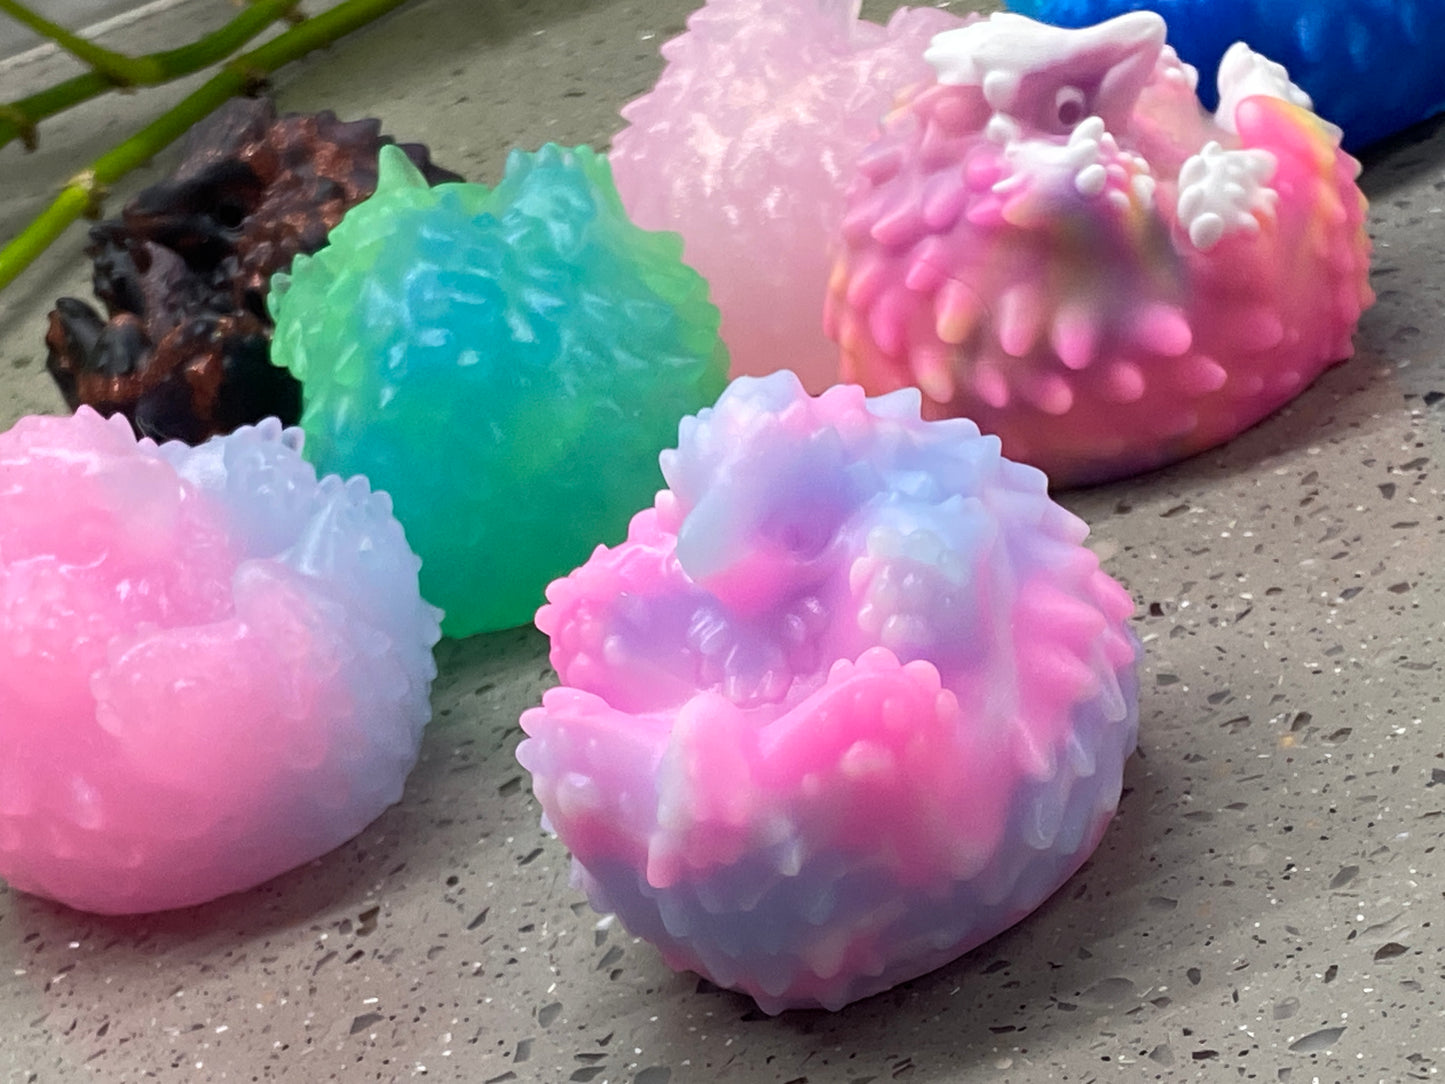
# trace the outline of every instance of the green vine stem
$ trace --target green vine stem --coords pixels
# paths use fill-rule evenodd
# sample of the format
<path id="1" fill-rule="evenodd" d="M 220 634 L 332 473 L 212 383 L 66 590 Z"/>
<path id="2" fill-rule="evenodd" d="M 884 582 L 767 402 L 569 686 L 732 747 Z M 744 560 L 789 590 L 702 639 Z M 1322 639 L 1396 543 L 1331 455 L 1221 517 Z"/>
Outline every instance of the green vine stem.
<path id="1" fill-rule="evenodd" d="M 16 0 L 0 0 L 0 10 L 53 42 L 120 86 L 132 85 L 133 81 L 129 72 L 136 67 L 137 62 L 123 55 L 104 48 L 82 38 L 63 27 L 30 10 Z"/>
<path id="2" fill-rule="evenodd" d="M 35 94 L 0 107 L 0 149 L 18 137 L 28 149 L 35 149 L 37 123 L 57 113 L 117 87 L 153 86 L 201 70 L 223 60 L 275 22 L 293 15 L 299 0 L 252 0 L 243 11 L 222 27 L 185 46 L 132 58 L 101 49 L 110 59 L 110 66 L 81 74 Z M 54 27 L 13 0 L 0 0 L 0 10 L 44 33 L 39 24 Z M 57 26 L 56 32 L 73 37 Z"/>
<path id="3" fill-rule="evenodd" d="M 308 18 L 254 50 L 228 61 L 214 77 L 143 129 L 100 157 L 86 170 L 70 180 L 55 201 L 0 251 L 0 289 L 4 288 L 71 224 L 83 216 L 98 216 L 108 187 L 130 170 L 144 163 L 235 94 L 256 88 L 269 73 L 341 37 L 405 3 L 409 0 L 345 0 L 325 13 Z"/>

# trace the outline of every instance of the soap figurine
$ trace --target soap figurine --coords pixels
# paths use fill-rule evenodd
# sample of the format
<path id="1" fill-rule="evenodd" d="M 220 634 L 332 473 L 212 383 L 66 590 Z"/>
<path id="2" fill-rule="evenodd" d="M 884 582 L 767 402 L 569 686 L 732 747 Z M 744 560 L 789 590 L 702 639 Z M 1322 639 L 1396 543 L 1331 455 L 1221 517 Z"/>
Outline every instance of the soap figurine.
<path id="1" fill-rule="evenodd" d="M 962 24 L 960 17 L 929 7 L 901 8 L 886 27 L 858 19 L 859 0 L 710 0 L 689 19 L 687 32 L 662 47 L 668 64 L 654 88 L 622 110 L 629 125 L 614 138 L 610 156 L 622 200 L 636 221 L 648 228 L 680 231 L 685 241 L 684 258 L 707 278 L 722 315 L 722 334 L 731 354 L 733 374 L 761 375 L 783 366 L 797 372 L 814 393 L 837 381 L 837 349 L 821 332 L 821 312 L 846 185 L 857 157 L 902 88 L 932 77 L 922 54 L 933 34 Z"/>
<path id="2" fill-rule="evenodd" d="M 1356 161 L 1338 147 L 1338 130 L 1315 116 L 1281 67 L 1240 44 L 1227 53 L 1219 72 L 1220 106 L 1211 116 L 1196 102 L 1195 73 L 1168 49 L 1160 16 L 1138 11 L 1085 30 L 1065 30 L 1006 13 L 936 37 L 927 54 L 939 75 L 885 120 L 881 136 L 861 155 L 841 228 L 844 250 L 830 282 L 827 327 L 842 347 L 842 375 L 876 394 L 911 384 L 923 389 L 926 417 L 965 416 L 1002 438 L 1004 454 L 1042 468 L 1056 486 L 1096 483 L 1164 465 L 1227 440 L 1293 398 L 1327 367 L 1349 356 L 1358 319 L 1374 298 L 1368 284 L 1370 247 Z"/>
<path id="3" fill-rule="evenodd" d="M 537 619 L 561 683 L 523 716 L 518 760 L 530 771 L 545 823 L 574 854 L 574 875 L 595 905 L 659 947 L 668 963 L 751 995 L 765 1011 L 843 1005 L 940 966 L 1020 920 L 1069 878 L 1095 848 L 1120 799 L 1122 771 L 1137 737 L 1136 643 L 1127 626 L 1133 603 L 1082 544 L 1088 528 L 1049 499 L 1042 473 L 1000 457 L 999 443 L 965 420 L 921 421 L 916 388 L 868 400 L 857 386 L 838 386 L 810 399 L 791 372 L 735 380 L 713 408 L 681 423 L 678 448 L 661 457 L 668 488 L 633 519 L 627 539 L 551 585 Z"/>
<path id="4" fill-rule="evenodd" d="M 1182 59 L 1204 71 L 1213 71 L 1234 42 L 1241 41 L 1284 65 L 1312 99 L 1318 113 L 1342 128 L 1345 147 L 1359 149 L 1445 109 L 1445 66 L 1437 61 L 1445 41 L 1445 6 L 1437 0 L 1010 0 L 1009 6 L 1021 14 L 1068 27 L 1086 26 L 1118 14 L 1142 8 L 1159 12 L 1169 25 L 1170 39 Z"/>
<path id="5" fill-rule="evenodd" d="M 86 404 L 105 414 L 127 415 L 139 435 L 195 443 L 272 415 L 294 425 L 302 407 L 296 379 L 268 363 L 271 328 L 264 302 L 271 273 L 289 266 L 295 254 L 317 250 L 344 212 L 375 190 L 378 148 L 391 142 L 374 118 L 344 122 L 329 112 L 278 115 L 269 99 L 235 98 L 188 132 L 182 158 L 173 175 L 147 188 L 127 202 L 120 216 L 92 226 L 87 251 L 92 258 L 94 290 L 106 305 L 106 318 L 78 298 L 62 297 L 49 315 L 47 367 L 70 409 Z M 406 143 L 401 147 L 433 183 L 461 178 L 431 163 L 426 147 Z"/>
<path id="6" fill-rule="evenodd" d="M 127 421 L 82 408 L 70 417 L 26 416 L 0 438 L 0 876 L 13 888 L 98 913 L 134 913 L 184 907 L 248 888 L 327 852 L 351 838 L 399 798 L 427 720 L 439 615 L 419 597 L 417 563 L 385 497 L 360 479 L 318 478 L 298 452 L 302 434 L 271 419 L 201 445 L 138 443 Z"/>
<path id="7" fill-rule="evenodd" d="M 400 152 L 383 147 L 378 192 L 344 217 L 323 249 L 274 279 L 270 301 L 277 325 L 271 359 L 302 379 L 307 454 L 324 472 L 363 474 L 391 496 L 411 543 L 422 558 L 422 594 L 446 610 L 443 632 L 456 637 L 525 623 L 541 602 L 546 583 L 583 559 L 596 544 L 623 538 L 629 516 L 661 483 L 656 460 L 682 416 L 714 401 L 726 379 L 727 360 L 705 281 L 683 262 L 677 236 L 640 230 L 627 219 L 604 160 L 585 147 L 569 151 L 550 145 L 535 154 L 512 153 L 500 186 L 446 184 L 431 188 Z"/>

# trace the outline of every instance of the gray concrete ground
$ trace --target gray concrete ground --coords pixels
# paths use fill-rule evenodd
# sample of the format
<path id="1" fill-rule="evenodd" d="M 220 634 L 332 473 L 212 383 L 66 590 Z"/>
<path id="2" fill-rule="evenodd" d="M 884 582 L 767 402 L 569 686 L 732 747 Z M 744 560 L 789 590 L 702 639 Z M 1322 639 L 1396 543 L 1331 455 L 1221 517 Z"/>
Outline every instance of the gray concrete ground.
<path id="1" fill-rule="evenodd" d="M 958 962 L 839 1013 L 764 1018 L 745 1000 L 668 971 L 653 950 L 593 915 L 568 883 L 565 850 L 543 834 L 515 750 L 518 716 L 551 680 L 542 639 L 526 629 L 440 646 L 435 720 L 404 800 L 351 844 L 262 888 L 182 913 L 103 920 L 0 890 L 0 1079 L 7 1081 L 389 1080 L 798 1083 L 1203 1080 L 1396 1082 L 1433 1079 L 1445 1061 L 1441 942 L 1445 795 L 1441 732 L 1442 536 L 1445 364 L 1445 130 L 1430 124 L 1367 156 L 1379 302 L 1362 322 L 1356 358 L 1329 373 L 1289 407 L 1227 446 L 1151 476 L 1064 497 L 1094 528 L 1092 543 L 1138 601 L 1137 630 L 1146 643 L 1141 740 L 1117 821 L 1087 867 L 1031 918 Z M 660 42 L 680 30 L 692 0 L 423 0 L 277 80 L 284 107 L 380 115 L 395 135 L 429 141 L 438 159 L 479 179 L 495 178 L 508 146 L 608 141 L 620 106 L 656 78 Z M 44 314 L 56 296 L 87 289 L 78 232 L 0 298 L 0 420 L 61 406 L 43 371 Z M 112 98 L 53 124 L 36 156 L 0 151 L 0 236 L 105 139 L 168 98 Z M 0 68 L 0 98 L 39 75 Z M 216 18 L 215 3 L 192 0 L 189 17 Z M 116 195 L 155 177 L 162 161 Z"/>
<path id="2" fill-rule="evenodd" d="M 91 36 L 98 24 L 102 26 L 113 17 L 121 13 L 131 11 L 140 6 L 133 0 L 44 0 L 29 5 L 30 10 L 70 30 Z M 0 13 L 0 58 L 6 58 L 40 44 L 43 40 L 28 28 Z"/>

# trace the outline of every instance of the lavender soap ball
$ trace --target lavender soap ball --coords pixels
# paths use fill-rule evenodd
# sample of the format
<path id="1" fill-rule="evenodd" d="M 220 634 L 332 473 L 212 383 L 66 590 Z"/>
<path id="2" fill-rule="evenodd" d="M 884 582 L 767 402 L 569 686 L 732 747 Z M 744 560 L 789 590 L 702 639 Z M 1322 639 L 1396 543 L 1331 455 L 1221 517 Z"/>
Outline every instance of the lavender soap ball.
<path id="1" fill-rule="evenodd" d="M 512 153 L 501 185 L 445 184 L 432 189 L 399 151 L 382 148 L 377 193 L 347 214 L 322 250 L 274 278 L 269 302 L 276 322 L 272 359 L 302 380 L 307 454 L 321 471 L 364 475 L 390 495 L 422 564 L 424 597 L 446 610 L 443 632 L 459 637 L 525 623 L 542 601 L 546 582 L 582 561 L 597 543 L 622 540 L 631 511 L 650 500 L 663 481 L 656 462 L 683 416 L 711 403 L 724 386 L 728 362 L 703 277 L 683 264 L 677 235 L 644 231 L 627 219 L 604 159 L 588 149 L 547 146 L 534 154 Z"/>

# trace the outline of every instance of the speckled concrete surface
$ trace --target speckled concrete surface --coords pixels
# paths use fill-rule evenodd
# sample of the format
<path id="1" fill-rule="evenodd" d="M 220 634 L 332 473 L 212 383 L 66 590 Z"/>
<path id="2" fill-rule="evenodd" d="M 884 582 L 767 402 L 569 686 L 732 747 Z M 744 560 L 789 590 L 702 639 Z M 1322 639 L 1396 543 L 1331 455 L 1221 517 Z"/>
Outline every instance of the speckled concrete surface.
<path id="1" fill-rule="evenodd" d="M 567 883 L 566 853 L 537 828 L 537 810 L 514 759 L 518 716 L 551 680 L 540 636 L 524 630 L 441 646 L 436 718 L 404 801 L 349 846 L 255 891 L 189 911 L 127 920 L 90 918 L 34 899 L 0 893 L 0 1072 L 13 1081 L 348 1080 L 763 1082 L 1256 1080 L 1292 1083 L 1432 1079 L 1445 1061 L 1445 911 L 1439 847 L 1445 834 L 1445 743 L 1440 739 L 1445 582 L 1441 579 L 1445 314 L 1445 131 L 1432 124 L 1369 156 L 1364 182 L 1372 201 L 1380 302 L 1363 324 L 1357 358 L 1331 372 L 1292 406 L 1224 449 L 1145 478 L 1064 498 L 1096 527 L 1092 542 L 1139 602 L 1137 629 L 1147 644 L 1141 751 L 1130 767 L 1120 814 L 1097 855 L 1054 899 L 1014 930 L 947 968 L 840 1012 L 765 1017 L 743 999 L 667 971 L 652 950 L 591 913 Z M 646 88 L 658 70 L 657 45 L 682 27 L 686 0 L 426 0 L 279 79 L 284 107 L 382 115 L 393 134 L 429 141 L 440 160 L 479 179 L 495 179 L 506 148 L 549 141 L 606 143 L 620 103 Z M 76 236 L 0 298 L 0 414 L 60 407 L 43 371 L 43 314 L 57 294 L 85 292 L 86 270 Z M 92 155 L 112 115 L 127 123 L 156 108 L 152 98 L 113 99 L 52 127 L 38 156 L 0 151 L 0 235 L 8 234 L 54 179 Z M 24 91 L 33 68 L 0 68 L 0 98 Z M 193 0 L 177 9 L 192 24 L 214 17 L 221 0 Z"/>

